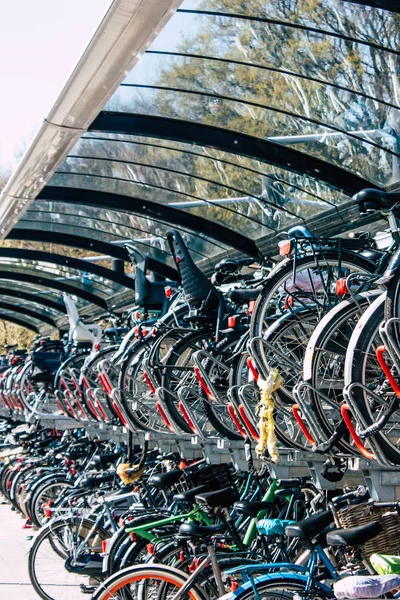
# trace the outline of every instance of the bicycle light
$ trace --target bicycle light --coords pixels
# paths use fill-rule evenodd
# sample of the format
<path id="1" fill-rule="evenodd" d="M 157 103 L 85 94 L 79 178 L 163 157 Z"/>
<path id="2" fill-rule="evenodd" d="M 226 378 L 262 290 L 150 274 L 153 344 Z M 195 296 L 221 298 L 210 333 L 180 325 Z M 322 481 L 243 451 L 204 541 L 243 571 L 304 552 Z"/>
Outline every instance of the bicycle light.
<path id="1" fill-rule="evenodd" d="M 336 284 L 336 288 L 335 292 L 337 296 L 344 296 L 348 294 L 348 290 L 346 282 L 346 278 L 341 278 L 337 280 Z"/>
<path id="2" fill-rule="evenodd" d="M 289 256 L 292 250 L 292 240 L 283 240 L 278 243 L 279 249 L 279 254 L 282 256 Z"/>

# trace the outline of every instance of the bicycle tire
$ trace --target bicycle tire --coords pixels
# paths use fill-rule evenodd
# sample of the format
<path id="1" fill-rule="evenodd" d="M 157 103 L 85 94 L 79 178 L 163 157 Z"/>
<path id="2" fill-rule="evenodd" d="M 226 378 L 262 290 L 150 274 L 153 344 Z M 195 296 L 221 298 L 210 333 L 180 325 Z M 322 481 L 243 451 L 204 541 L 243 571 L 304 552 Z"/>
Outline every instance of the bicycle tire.
<path id="1" fill-rule="evenodd" d="M 189 351 L 188 357 L 183 359 L 184 364 L 186 371 L 189 364 L 190 358 L 190 349 L 194 349 L 192 353 L 203 348 L 203 343 L 207 338 L 207 334 L 203 332 L 199 332 L 195 331 L 182 338 L 174 347 L 165 366 L 162 379 L 162 387 L 173 392 L 174 390 L 172 382 L 174 368 L 179 372 L 179 367 L 178 362 L 184 355 L 184 351 Z M 208 422 L 216 432 L 230 440 L 240 440 L 243 438 L 234 431 L 232 422 L 232 429 L 228 428 L 222 420 L 217 414 L 211 402 L 205 401 L 202 389 L 200 392 L 200 398 L 196 399 L 196 403 L 200 408 L 199 415 L 205 415 Z M 187 433 L 194 433 L 177 409 L 174 399 L 171 394 L 166 393 L 164 400 L 168 408 L 169 413 L 175 422 Z M 190 380 L 199 390 L 199 386 L 194 374 L 190 373 Z M 226 422 L 230 421 L 229 413 L 223 408 L 226 413 Z M 237 339 L 233 342 L 236 344 L 239 340 Z M 190 409 L 194 412 L 193 405 Z M 225 413 L 221 416 L 225 417 Z"/>
<path id="2" fill-rule="evenodd" d="M 318 582 L 313 583 L 314 594 L 311 590 L 307 590 L 307 581 L 305 576 L 290 573 L 289 575 L 272 574 L 264 575 L 253 582 L 248 582 L 244 585 L 238 588 L 230 597 L 231 600 L 247 600 L 271 598 L 271 600 L 298 600 L 302 598 L 309 600 L 320 600 L 325 599 L 330 591 L 330 597 L 333 597 L 333 592 Z M 258 596 L 254 593 L 253 585 L 256 587 Z M 301 592 L 304 592 L 304 596 L 301 596 Z"/>
<path id="3" fill-rule="evenodd" d="M 380 345 L 379 332 L 379 327 L 384 318 L 386 294 L 385 292 L 378 297 L 364 314 L 352 336 L 346 356 L 345 369 L 345 387 L 353 383 L 359 383 L 372 385 L 371 381 L 368 382 L 366 377 L 367 367 L 369 368 L 368 377 L 374 368 L 381 379 L 386 379 L 377 363 L 375 354 L 370 352 L 372 345 Z M 374 434 L 373 442 L 391 463 L 400 465 L 400 448 L 396 447 L 383 431 Z M 364 420 L 367 427 L 373 424 L 377 418 L 373 414 L 365 391 L 358 387 L 353 387 L 352 398 Z M 366 365 L 369 359 L 371 366 Z"/>
<path id="4" fill-rule="evenodd" d="M 259 336 L 263 334 L 263 325 L 266 321 L 266 316 L 273 303 L 272 298 L 283 285 L 285 281 L 289 280 L 293 273 L 293 261 L 289 258 L 284 261 L 270 273 L 265 285 L 257 300 L 256 305 L 252 314 L 250 325 L 250 339 Z M 360 272 L 373 273 L 377 267 L 372 262 L 360 255 L 343 250 L 342 254 L 341 267 L 347 269 L 354 268 L 354 271 Z M 297 260 L 297 271 L 308 270 L 319 268 L 313 256 L 307 256 Z M 321 262 L 326 261 L 329 266 L 337 265 L 338 261 L 338 256 L 337 252 L 329 250 L 317 259 Z"/>
<path id="5" fill-rule="evenodd" d="M 66 587 L 68 593 L 71 588 L 71 584 L 64 587 L 62 583 L 62 576 L 69 572 L 64 567 L 65 560 L 68 554 L 59 547 L 57 552 L 54 540 L 49 540 L 48 537 L 55 536 L 60 537 L 61 531 L 67 527 L 71 521 L 75 527 L 75 520 L 60 519 L 50 523 L 42 528 L 31 546 L 28 557 L 28 572 L 31 583 L 36 593 L 44 600 L 66 600 L 68 597 L 65 593 L 57 595 L 52 591 L 52 595 L 45 590 L 43 586 L 50 588 L 61 589 Z M 46 575 L 46 581 L 41 584 L 38 579 L 36 562 L 39 549 L 47 540 L 51 549 L 54 554 L 48 553 L 48 557 L 45 562 L 58 560 L 58 567 L 54 570 L 56 583 L 49 582 L 48 575 Z M 84 519 L 79 522 L 80 527 L 85 529 L 88 533 L 93 525 L 93 521 L 88 519 Z M 98 528 L 96 532 L 100 540 L 109 538 L 109 533 L 102 528 Z M 82 576 L 76 575 L 76 587 L 79 587 L 82 582 Z M 64 533 L 64 540 L 66 539 Z"/>
<path id="6" fill-rule="evenodd" d="M 338 409 L 338 420 L 342 420 L 339 410 L 340 405 L 343 400 L 343 395 L 340 391 L 344 386 L 344 373 L 339 371 L 340 367 L 340 357 L 345 357 L 352 333 L 361 315 L 360 310 L 364 311 L 381 292 L 377 290 L 356 296 L 356 302 L 352 299 L 344 300 L 325 315 L 318 325 L 310 339 L 304 360 L 303 377 L 304 381 L 310 381 L 312 387 L 308 390 L 310 404 L 317 418 L 322 430 L 328 439 L 333 435 L 337 425 L 332 423 L 328 416 L 329 408 L 325 407 L 323 400 L 314 389 L 324 389 L 325 395 L 332 397 L 331 390 L 339 388 L 339 397 L 334 399 Z M 332 383 L 328 391 L 321 387 L 320 373 L 321 369 L 321 361 L 329 363 L 327 368 L 335 370 L 331 377 Z M 343 439 L 336 443 L 336 448 L 342 452 L 356 454 L 355 449 L 350 443 Z"/>
<path id="7" fill-rule="evenodd" d="M 100 584 L 99 588 L 93 593 L 92 600 L 112 600 L 132 598 L 130 591 L 127 588 L 139 581 L 150 580 L 158 581 L 160 586 L 176 588 L 176 592 L 184 585 L 188 577 L 185 573 L 173 567 L 168 567 L 164 565 L 136 565 L 138 566 L 129 567 L 112 576 Z M 192 600 L 207 600 L 206 598 L 197 587 L 194 587 L 183 597 Z M 160 590 L 157 595 L 157 600 L 163 600 L 165 596 Z M 125 587 L 126 593 L 124 593 L 123 587 Z"/>

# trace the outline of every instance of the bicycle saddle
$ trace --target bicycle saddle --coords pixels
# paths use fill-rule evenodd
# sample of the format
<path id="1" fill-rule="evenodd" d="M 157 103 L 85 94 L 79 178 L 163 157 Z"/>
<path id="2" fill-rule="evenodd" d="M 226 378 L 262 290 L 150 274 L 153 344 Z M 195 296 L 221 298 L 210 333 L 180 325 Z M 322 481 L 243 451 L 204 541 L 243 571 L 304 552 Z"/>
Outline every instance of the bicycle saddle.
<path id="1" fill-rule="evenodd" d="M 362 545 L 375 537 L 382 532 L 382 527 L 378 521 L 374 521 L 363 525 L 346 529 L 339 529 L 328 533 L 326 537 L 327 543 L 332 546 L 357 546 Z"/>
<path id="2" fill-rule="evenodd" d="M 261 287 L 254 289 L 235 289 L 230 291 L 228 295 L 231 300 L 237 304 L 241 305 L 246 304 L 257 299 L 261 292 L 263 288 Z"/>
<path id="3" fill-rule="evenodd" d="M 325 528 L 333 522 L 333 515 L 331 511 L 323 511 L 323 512 L 316 514 L 293 525 L 287 526 L 285 529 L 285 533 L 287 537 L 296 537 L 304 539 L 310 539 L 321 533 Z"/>
<path id="4" fill-rule="evenodd" d="M 180 503 L 186 502 L 193 503 L 196 495 L 207 491 L 210 489 L 205 485 L 201 485 L 194 488 L 181 493 L 175 494 L 172 501 Z"/>
<path id="5" fill-rule="evenodd" d="M 220 271 L 224 273 L 234 273 L 239 269 L 244 266 L 248 266 L 254 263 L 254 259 L 252 258 L 235 259 L 231 258 L 226 258 L 217 263 L 215 267 L 215 271 Z"/>
<path id="6" fill-rule="evenodd" d="M 96 477 L 88 477 L 82 480 L 80 484 L 82 487 L 89 488 L 94 488 L 98 486 L 103 483 L 110 482 L 115 478 L 115 473 L 111 473 L 103 475 Z"/>
<path id="7" fill-rule="evenodd" d="M 371 188 L 367 188 L 362 190 L 353 196 L 353 200 L 359 207 L 360 212 L 363 213 L 370 211 L 389 210 L 399 202 L 400 202 L 400 192 L 385 192 Z"/>
<path id="8" fill-rule="evenodd" d="M 208 506 L 213 508 L 218 507 L 224 507 L 231 506 L 238 499 L 238 495 L 235 489 L 231 487 L 226 487 L 222 489 L 217 491 L 198 494 L 196 496 L 196 502 L 203 504 L 207 504 Z"/>
<path id="9" fill-rule="evenodd" d="M 309 483 L 309 478 L 305 477 L 298 477 L 296 478 L 286 478 L 278 479 L 277 482 L 277 487 L 280 488 L 289 488 L 301 486 L 306 486 L 307 483 Z"/>
<path id="10" fill-rule="evenodd" d="M 240 501 L 235 503 L 233 507 L 236 512 L 240 514 L 253 517 L 257 517 L 259 512 L 271 508 L 272 503 L 268 501 Z"/>
<path id="11" fill-rule="evenodd" d="M 195 537 L 200 538 L 209 537 L 218 534 L 222 533 L 226 530 L 226 526 L 224 523 L 220 523 L 209 526 L 202 526 L 194 524 L 182 524 L 179 529 L 179 536 L 184 537 Z"/>
<path id="12" fill-rule="evenodd" d="M 181 470 L 174 470 L 163 473 L 154 475 L 149 479 L 148 484 L 161 489 L 167 488 L 173 485 L 178 482 L 178 480 L 182 477 L 183 473 Z"/>

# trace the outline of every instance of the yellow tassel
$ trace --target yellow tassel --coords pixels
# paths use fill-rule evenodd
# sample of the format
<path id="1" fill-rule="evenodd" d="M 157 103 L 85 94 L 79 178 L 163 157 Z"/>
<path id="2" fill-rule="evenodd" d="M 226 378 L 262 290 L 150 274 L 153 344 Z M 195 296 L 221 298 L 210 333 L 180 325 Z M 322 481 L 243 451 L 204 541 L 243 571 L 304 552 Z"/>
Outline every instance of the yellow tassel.
<path id="1" fill-rule="evenodd" d="M 275 423 L 273 415 L 274 409 L 274 403 L 272 393 L 278 389 L 283 384 L 284 380 L 276 368 L 271 370 L 267 380 L 259 378 L 257 382 L 261 392 L 260 402 L 258 406 L 260 439 L 256 447 L 256 452 L 258 456 L 263 455 L 266 448 L 272 461 L 276 463 L 279 461 L 279 454 L 275 432 Z"/>

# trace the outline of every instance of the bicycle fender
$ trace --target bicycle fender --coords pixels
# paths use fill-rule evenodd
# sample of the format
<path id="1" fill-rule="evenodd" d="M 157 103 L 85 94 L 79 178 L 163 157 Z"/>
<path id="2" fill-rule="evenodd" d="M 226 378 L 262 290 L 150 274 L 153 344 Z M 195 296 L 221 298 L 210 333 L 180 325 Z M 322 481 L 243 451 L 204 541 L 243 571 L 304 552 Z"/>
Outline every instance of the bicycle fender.
<path id="1" fill-rule="evenodd" d="M 252 581 L 248 581 L 234 591 L 227 594 L 218 600 L 234 600 L 244 592 L 261 582 L 267 582 L 279 584 L 295 581 L 304 585 L 305 587 L 309 580 L 308 576 L 293 572 L 291 573 L 273 573 L 260 576 Z M 313 587 L 318 589 L 325 594 L 332 594 L 332 589 L 324 584 L 318 582 L 314 582 Z"/>

